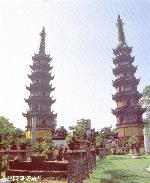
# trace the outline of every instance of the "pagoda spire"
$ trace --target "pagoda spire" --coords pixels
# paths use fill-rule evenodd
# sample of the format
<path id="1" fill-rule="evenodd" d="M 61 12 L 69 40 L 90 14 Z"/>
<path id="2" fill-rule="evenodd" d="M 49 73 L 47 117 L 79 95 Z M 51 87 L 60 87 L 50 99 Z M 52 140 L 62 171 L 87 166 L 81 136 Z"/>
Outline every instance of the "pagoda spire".
<path id="1" fill-rule="evenodd" d="M 44 55 L 45 55 L 45 39 L 46 35 L 45 31 L 45 27 L 44 26 L 40 34 L 41 38 L 39 50 L 39 54 Z"/>
<path id="2" fill-rule="evenodd" d="M 125 37 L 123 27 L 124 23 L 122 22 L 122 18 L 121 20 L 119 13 L 118 15 L 117 22 L 116 24 L 118 33 L 118 47 L 122 47 L 127 46 L 125 39 Z"/>

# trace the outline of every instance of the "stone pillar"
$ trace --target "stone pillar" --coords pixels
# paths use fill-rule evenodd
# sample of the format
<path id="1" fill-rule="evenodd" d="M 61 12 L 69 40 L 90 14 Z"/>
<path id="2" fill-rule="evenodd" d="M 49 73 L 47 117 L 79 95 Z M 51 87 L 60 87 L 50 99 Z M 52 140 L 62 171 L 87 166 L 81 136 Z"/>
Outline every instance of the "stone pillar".
<path id="1" fill-rule="evenodd" d="M 144 127 L 143 133 L 144 135 L 144 146 L 145 152 L 146 154 L 150 154 L 150 129 L 149 124 L 146 124 L 145 122 Z"/>
<path id="2" fill-rule="evenodd" d="M 35 136 L 36 130 L 36 125 L 37 121 L 36 117 L 33 117 L 32 119 L 32 123 L 31 136 L 31 141 L 33 144 L 36 143 L 36 134 Z"/>

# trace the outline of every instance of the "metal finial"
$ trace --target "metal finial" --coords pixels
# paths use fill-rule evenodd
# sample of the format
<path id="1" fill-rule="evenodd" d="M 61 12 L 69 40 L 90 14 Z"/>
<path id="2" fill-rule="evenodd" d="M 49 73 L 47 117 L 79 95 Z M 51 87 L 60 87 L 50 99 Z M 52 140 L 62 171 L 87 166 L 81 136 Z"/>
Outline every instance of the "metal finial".
<path id="1" fill-rule="evenodd" d="M 41 38 L 39 52 L 39 54 L 43 54 L 44 56 L 45 52 L 45 39 L 46 35 L 45 31 L 45 27 L 44 26 L 40 34 Z"/>
<path id="2" fill-rule="evenodd" d="M 122 22 L 122 18 L 121 20 L 119 13 L 118 15 L 117 22 L 116 27 L 117 25 L 118 37 L 118 47 L 121 47 L 126 46 L 125 35 L 124 34 L 123 27 L 124 23 Z"/>

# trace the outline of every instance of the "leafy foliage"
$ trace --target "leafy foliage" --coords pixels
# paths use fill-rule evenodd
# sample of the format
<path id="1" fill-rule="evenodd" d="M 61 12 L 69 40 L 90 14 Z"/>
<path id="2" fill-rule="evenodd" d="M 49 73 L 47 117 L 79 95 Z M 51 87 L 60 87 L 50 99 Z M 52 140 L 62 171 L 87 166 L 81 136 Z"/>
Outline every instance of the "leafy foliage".
<path id="1" fill-rule="evenodd" d="M 72 133 L 68 133 L 68 136 L 67 134 L 65 141 L 66 139 L 67 143 L 71 141 L 72 141 L 73 135 Z"/>
<path id="2" fill-rule="evenodd" d="M 135 136 L 131 136 L 128 140 L 128 144 L 131 145 L 137 145 L 139 142 L 139 138 Z"/>
<path id="3" fill-rule="evenodd" d="M 109 139 L 117 135 L 117 133 L 116 129 L 112 129 L 112 127 L 105 127 L 101 129 L 100 132 L 102 135 L 103 133 L 104 138 L 109 138 Z"/>
<path id="4" fill-rule="evenodd" d="M 42 155 L 48 155 L 49 152 L 53 146 L 53 144 L 52 139 L 48 138 L 45 138 L 41 144 L 42 151 Z"/>
<path id="5" fill-rule="evenodd" d="M 31 144 L 30 150 L 30 154 L 33 156 L 47 156 L 51 149 L 52 149 L 53 145 L 52 139 L 48 138 L 44 137 L 46 138 L 43 138 L 41 142 L 37 142 L 33 144 Z"/>
<path id="6" fill-rule="evenodd" d="M 11 145 L 9 144 L 13 141 L 15 141 L 15 143 L 19 143 L 19 140 L 24 136 L 24 132 L 20 129 L 19 128 L 15 128 L 12 123 L 10 123 L 8 119 L 2 116 L 0 116 L 0 141 L 1 145 L 3 145 L 6 149 Z"/>
<path id="7" fill-rule="evenodd" d="M 104 144 L 104 137 L 102 133 L 98 133 L 98 135 L 96 137 L 96 146 L 98 147 L 102 144 Z"/>
<path id="8" fill-rule="evenodd" d="M 142 95 L 142 99 L 141 97 L 140 104 L 142 104 L 145 108 L 146 106 L 149 110 L 150 106 L 150 86 L 146 86 L 143 90 Z"/>
<path id="9" fill-rule="evenodd" d="M 146 118 L 144 120 L 145 123 L 150 123 L 150 86 L 146 86 L 143 90 L 142 95 L 142 99 L 141 97 L 140 103 L 142 106 L 147 108 L 146 114 Z"/>
<path id="10" fill-rule="evenodd" d="M 79 140 L 81 140 L 87 137 L 87 132 L 88 128 L 87 125 L 87 121 L 88 120 L 82 119 L 77 121 L 77 125 L 76 126 L 72 126 L 68 128 L 73 131 L 73 136 L 77 138 Z M 68 134 L 67 139 L 71 138 L 71 134 Z"/>
<path id="11" fill-rule="evenodd" d="M 76 126 L 75 131 L 76 136 L 80 139 L 84 139 L 82 138 L 86 137 L 87 128 L 86 121 L 82 120 L 83 121 L 78 121 Z"/>
<path id="12" fill-rule="evenodd" d="M 101 129 L 100 132 L 97 133 L 96 138 L 96 145 L 97 147 L 102 144 L 106 144 L 108 139 L 115 139 L 113 138 L 117 137 L 117 133 L 116 129 L 112 129 L 112 127 L 105 127 Z"/>

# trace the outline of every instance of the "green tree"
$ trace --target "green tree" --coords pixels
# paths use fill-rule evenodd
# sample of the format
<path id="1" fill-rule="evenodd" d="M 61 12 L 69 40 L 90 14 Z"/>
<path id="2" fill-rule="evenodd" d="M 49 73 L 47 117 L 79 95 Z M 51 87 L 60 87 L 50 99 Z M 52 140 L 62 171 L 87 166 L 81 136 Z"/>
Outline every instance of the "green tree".
<path id="1" fill-rule="evenodd" d="M 2 116 L 0 116 L 0 142 L 2 146 L 3 144 L 6 148 L 6 150 L 9 146 L 11 141 L 13 141 L 18 142 L 20 137 L 21 139 L 24 135 L 24 132 L 20 129 L 19 128 L 15 128 L 12 123 L 10 123 L 8 119 Z"/>
<path id="2" fill-rule="evenodd" d="M 12 123 L 10 123 L 8 119 L 3 116 L 0 116 L 0 143 L 1 149 L 6 150 L 8 149 L 6 148 L 9 148 L 11 142 L 14 141 L 15 141 L 15 143 L 20 139 L 18 138 L 22 138 L 24 134 L 24 133 L 21 129 L 17 128 L 14 127 Z M 0 159 L 0 177 L 1 175 L 1 171 L 5 169 L 6 168 L 9 157 L 7 156 L 2 156 L 1 154 Z"/>
<path id="3" fill-rule="evenodd" d="M 104 136 L 102 133 L 98 133 L 96 137 L 96 147 L 98 147 L 102 144 L 104 144 L 104 139 L 105 141 Z"/>
<path id="4" fill-rule="evenodd" d="M 72 141 L 73 135 L 71 132 L 69 133 L 68 133 L 65 139 L 67 142 L 68 143 Z"/>
<path id="5" fill-rule="evenodd" d="M 87 120 L 83 119 L 79 120 L 78 120 L 76 125 L 75 126 L 71 126 L 68 128 L 72 131 L 74 138 L 75 136 L 78 140 L 82 140 L 87 137 L 87 132 L 88 128 L 87 124 Z M 69 132 L 69 136 L 68 134 L 67 139 L 70 139 L 71 135 Z"/>
<path id="6" fill-rule="evenodd" d="M 75 133 L 79 139 L 84 139 L 82 138 L 86 137 L 87 127 L 86 122 L 82 120 L 83 121 L 78 121 L 75 129 Z"/>
<path id="7" fill-rule="evenodd" d="M 52 147 L 53 147 L 53 143 L 51 138 L 49 138 L 45 137 L 41 144 L 42 150 L 43 150 L 43 154 L 47 154 Z"/>
<path id="8" fill-rule="evenodd" d="M 145 107 L 150 108 L 150 86 L 146 86 L 143 90 L 142 95 L 142 99 L 141 97 L 140 103 Z"/>
<path id="9" fill-rule="evenodd" d="M 116 135 L 117 137 L 117 133 L 116 129 L 112 129 L 111 125 L 110 127 L 105 127 L 100 130 L 100 134 L 103 134 L 104 138 L 107 139 L 111 139 L 115 137 Z"/>
<path id="10" fill-rule="evenodd" d="M 96 144 L 97 148 L 100 144 L 106 144 L 108 139 L 115 139 L 113 138 L 117 137 L 117 133 L 116 129 L 112 129 L 112 127 L 106 127 L 102 128 L 98 133 L 97 131 L 96 138 Z"/>
<path id="11" fill-rule="evenodd" d="M 143 90 L 142 95 L 142 99 L 141 97 L 140 103 L 143 107 L 147 108 L 146 115 L 145 119 L 144 120 L 145 123 L 150 123 L 150 86 L 146 86 Z"/>
<path id="12" fill-rule="evenodd" d="M 136 136 L 131 136 L 128 140 L 128 144 L 131 146 L 135 146 L 139 144 L 139 138 Z"/>

